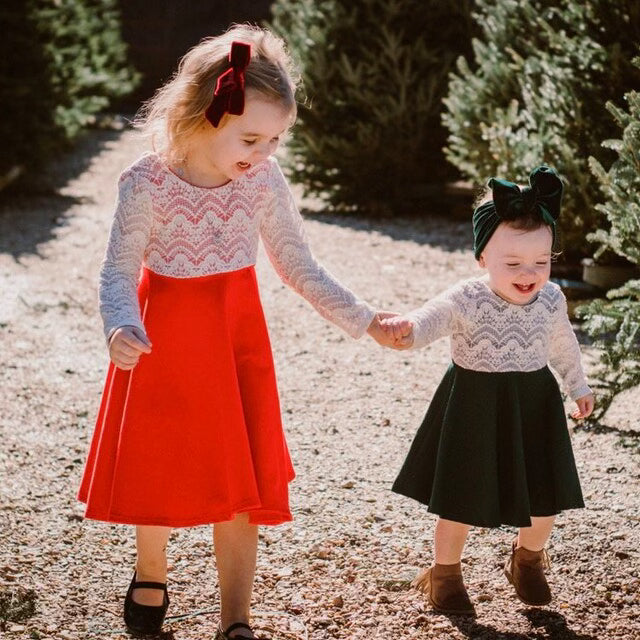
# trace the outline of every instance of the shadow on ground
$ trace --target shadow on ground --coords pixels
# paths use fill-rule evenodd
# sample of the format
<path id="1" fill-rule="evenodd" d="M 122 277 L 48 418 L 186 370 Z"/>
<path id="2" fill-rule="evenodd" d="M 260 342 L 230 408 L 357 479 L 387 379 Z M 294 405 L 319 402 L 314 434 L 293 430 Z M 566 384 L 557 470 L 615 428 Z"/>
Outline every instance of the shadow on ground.
<path id="1" fill-rule="evenodd" d="M 65 195 L 60 192 L 68 183 L 87 169 L 93 158 L 122 135 L 121 131 L 93 131 L 78 142 L 76 146 L 57 161 L 49 163 L 41 172 L 21 178 L 19 183 L 0 193 L 0 253 L 10 254 L 17 261 L 21 256 L 39 253 L 39 246 L 52 239 L 56 228 L 66 224 L 67 213 L 73 206 L 87 201 L 82 199 Z"/>
<path id="2" fill-rule="evenodd" d="M 592 635 L 576 632 L 569 628 L 565 618 L 557 612 L 531 608 L 527 608 L 521 611 L 533 627 L 541 630 L 527 633 L 513 632 L 506 632 L 489 625 L 484 625 L 471 618 L 466 618 L 459 616 L 447 616 L 455 627 L 467 638 L 475 640 L 489 640 L 493 638 L 503 640 L 600 640 Z"/>
<path id="3" fill-rule="evenodd" d="M 305 218 L 317 221 L 325 224 L 362 231 L 378 233 L 400 241 L 409 241 L 422 245 L 429 245 L 451 252 L 470 250 L 473 244 L 473 238 L 471 222 L 471 211 L 468 220 L 455 216 L 435 215 L 423 216 L 413 216 L 401 215 L 394 217 L 370 219 L 362 215 L 346 213 L 342 214 L 332 213 L 323 213 L 303 208 L 302 212 Z"/>

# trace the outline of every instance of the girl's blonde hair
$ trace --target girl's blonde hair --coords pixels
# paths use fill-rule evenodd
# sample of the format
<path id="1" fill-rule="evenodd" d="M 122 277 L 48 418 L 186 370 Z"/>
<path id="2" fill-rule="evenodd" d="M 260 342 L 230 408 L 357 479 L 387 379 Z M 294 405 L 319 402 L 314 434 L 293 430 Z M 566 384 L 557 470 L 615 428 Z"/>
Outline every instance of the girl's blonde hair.
<path id="1" fill-rule="evenodd" d="M 206 121 L 205 113 L 211 102 L 218 77 L 230 67 L 229 56 L 233 40 L 251 44 L 251 60 L 245 71 L 245 89 L 260 92 L 265 99 L 281 103 L 284 109 L 296 115 L 295 92 L 298 78 L 283 40 L 267 30 L 253 25 L 234 25 L 221 35 L 204 39 L 185 54 L 172 78 L 156 92 L 154 96 L 143 105 L 134 123 L 151 142 L 152 148 L 172 163 L 184 160 L 189 139 Z M 223 127 L 228 117 L 225 113 L 218 127 Z"/>

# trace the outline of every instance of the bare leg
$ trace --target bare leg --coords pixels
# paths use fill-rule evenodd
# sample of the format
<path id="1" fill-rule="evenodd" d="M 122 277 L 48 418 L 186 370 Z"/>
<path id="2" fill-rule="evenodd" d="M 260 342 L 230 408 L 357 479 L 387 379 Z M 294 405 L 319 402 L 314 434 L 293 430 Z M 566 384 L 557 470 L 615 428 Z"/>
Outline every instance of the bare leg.
<path id="1" fill-rule="evenodd" d="M 549 516 L 547 517 L 531 517 L 532 526 L 520 528 L 517 543 L 517 547 L 523 547 L 531 551 L 539 551 L 544 548 L 550 536 L 555 520 L 555 516 Z"/>
<path id="2" fill-rule="evenodd" d="M 462 553 L 470 526 L 438 517 L 434 534 L 434 565 L 421 571 L 412 582 L 412 586 L 425 593 L 432 607 L 438 612 L 461 615 L 475 615 L 475 611 L 464 585 L 460 563 Z"/>
<path id="3" fill-rule="evenodd" d="M 223 631 L 232 624 L 238 622 L 249 623 L 250 607 L 256 564 L 258 536 L 258 527 L 249 523 L 248 514 L 239 514 L 231 521 L 214 524 L 214 547 L 221 594 L 221 624 Z M 246 636 L 248 631 L 239 628 L 238 632 Z"/>
<path id="4" fill-rule="evenodd" d="M 445 565 L 451 565 L 460 562 L 462 553 L 468 533 L 471 527 L 468 525 L 449 520 L 438 518 L 435 529 L 434 538 L 434 548 L 435 563 Z"/>
<path id="5" fill-rule="evenodd" d="M 167 573 L 167 563 L 166 550 L 171 528 L 156 526 L 136 526 L 137 561 L 136 566 L 136 580 L 166 583 Z M 133 601 L 139 604 L 154 606 L 162 605 L 164 596 L 163 592 L 155 589 L 136 589 L 133 593 Z"/>
<path id="6" fill-rule="evenodd" d="M 546 562 L 546 555 L 543 550 L 553 527 L 555 516 L 547 517 L 532 517 L 532 526 L 520 528 L 518 537 L 514 544 L 510 558 L 505 567 L 505 575 L 514 587 L 517 594 L 521 601 L 531 606 L 544 606 L 552 600 L 552 595 L 544 573 Z"/>

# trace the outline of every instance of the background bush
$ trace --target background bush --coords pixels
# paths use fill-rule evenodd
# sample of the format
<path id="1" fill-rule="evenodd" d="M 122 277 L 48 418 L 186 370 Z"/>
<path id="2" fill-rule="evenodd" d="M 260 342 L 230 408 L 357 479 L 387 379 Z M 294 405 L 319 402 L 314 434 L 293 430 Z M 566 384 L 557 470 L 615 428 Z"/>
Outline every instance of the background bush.
<path id="1" fill-rule="evenodd" d="M 477 0 L 475 17 L 483 34 L 473 42 L 474 58 L 471 64 L 461 57 L 450 80 L 444 121 L 449 131 L 447 157 L 466 177 L 481 185 L 492 175 L 525 182 L 529 171 L 543 161 L 557 168 L 568 181 L 560 224 L 564 253 L 573 259 L 592 254 L 584 235 L 598 228 L 603 219 L 594 206 L 601 199 L 597 183 L 590 174 L 587 159 L 591 156 L 608 165 L 614 159 L 611 150 L 600 146 L 601 141 L 615 135 L 615 125 L 604 106 L 608 100 L 620 105 L 625 91 L 640 85 L 640 72 L 631 63 L 640 42 L 640 3 L 636 0 L 584 0 Z"/>
<path id="2" fill-rule="evenodd" d="M 3 116 L 0 122 L 0 134 L 5 151 L 0 158 L 0 175 L 16 165 L 37 166 L 70 141 L 114 98 L 125 95 L 135 87 L 137 75 L 127 64 L 125 46 L 121 39 L 117 0 L 5 0 L 0 6 L 0 20 L 3 30 L 0 58 L 0 100 Z"/>
<path id="3" fill-rule="evenodd" d="M 606 201 L 596 207 L 606 216 L 611 228 L 606 231 L 601 230 L 594 233 L 591 238 L 600 244 L 599 251 L 608 249 L 640 266 L 640 92 L 632 91 L 626 95 L 628 111 L 621 109 L 611 102 L 606 105 L 622 133 L 621 138 L 605 141 L 603 145 L 617 154 L 616 158 L 607 172 L 598 160 L 590 157 L 590 165 Z M 596 373 L 599 379 L 600 394 L 598 410 L 593 419 L 598 420 L 606 411 L 614 397 L 622 391 L 640 384 L 640 280 L 630 280 L 625 286 L 607 293 L 608 300 L 596 300 L 578 310 L 580 315 L 585 318 L 584 327 L 603 349 L 600 368 Z M 633 62 L 640 68 L 640 57 Z"/>
<path id="4" fill-rule="evenodd" d="M 301 67 L 307 102 L 299 111 L 299 119 L 290 144 L 292 178 L 304 186 L 306 193 L 322 197 L 338 209 L 360 208 L 374 213 L 407 208 L 429 194 L 429 186 L 457 174 L 446 162 L 442 153 L 446 132 L 441 124 L 442 100 L 447 87 L 447 75 L 459 54 L 470 54 L 471 30 L 471 1 L 405 0 L 279 0 L 273 4 L 273 27 L 286 41 Z"/>

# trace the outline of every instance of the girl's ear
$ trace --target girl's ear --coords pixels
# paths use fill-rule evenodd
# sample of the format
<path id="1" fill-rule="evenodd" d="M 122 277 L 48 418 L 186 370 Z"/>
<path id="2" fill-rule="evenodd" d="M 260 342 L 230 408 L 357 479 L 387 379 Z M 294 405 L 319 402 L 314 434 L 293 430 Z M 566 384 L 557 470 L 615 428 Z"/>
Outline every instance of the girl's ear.
<path id="1" fill-rule="evenodd" d="M 485 268 L 486 266 L 485 260 L 483 255 L 481 254 L 478 259 L 477 261 L 480 267 Z"/>

